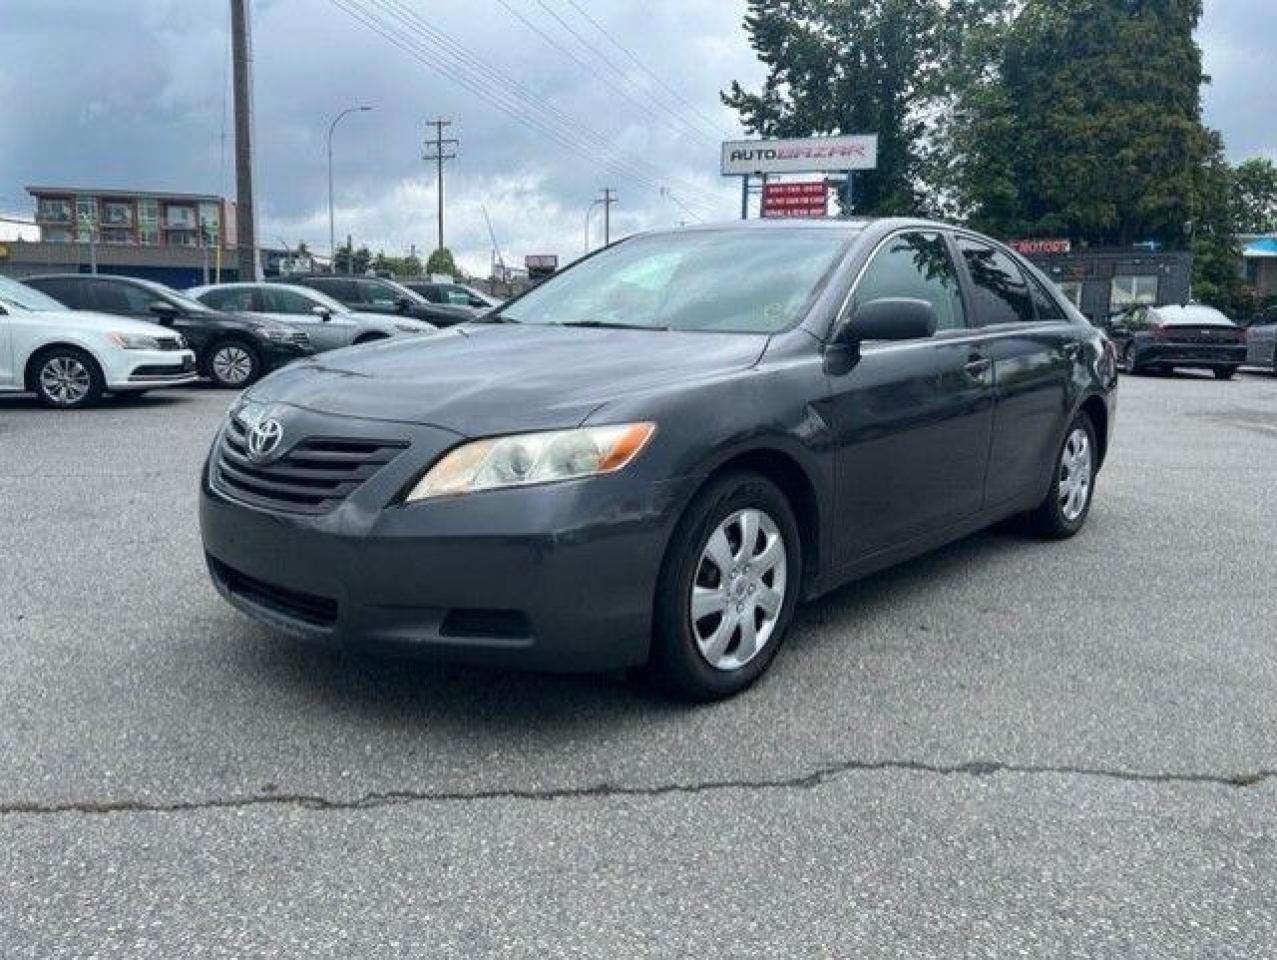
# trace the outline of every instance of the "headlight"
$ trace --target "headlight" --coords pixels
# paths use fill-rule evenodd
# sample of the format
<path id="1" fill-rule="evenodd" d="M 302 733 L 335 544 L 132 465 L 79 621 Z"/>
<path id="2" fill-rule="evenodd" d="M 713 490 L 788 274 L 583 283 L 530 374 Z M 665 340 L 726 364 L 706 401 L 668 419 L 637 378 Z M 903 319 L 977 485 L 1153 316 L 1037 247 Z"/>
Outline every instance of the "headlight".
<path id="1" fill-rule="evenodd" d="M 633 423 L 508 436 L 471 442 L 454 449 L 434 465 L 407 495 L 407 502 L 477 491 L 561 481 L 615 472 L 625 467 L 640 453 L 655 432 L 654 423 Z"/>
<path id="2" fill-rule="evenodd" d="M 422 328 L 416 325 L 401 323 L 396 323 L 395 328 L 399 331 L 405 333 L 419 333 L 424 332 Z"/>
<path id="3" fill-rule="evenodd" d="M 160 344 L 157 338 L 147 335 L 128 333 L 111 332 L 106 334 L 108 340 L 118 347 L 128 350 L 160 350 Z"/>

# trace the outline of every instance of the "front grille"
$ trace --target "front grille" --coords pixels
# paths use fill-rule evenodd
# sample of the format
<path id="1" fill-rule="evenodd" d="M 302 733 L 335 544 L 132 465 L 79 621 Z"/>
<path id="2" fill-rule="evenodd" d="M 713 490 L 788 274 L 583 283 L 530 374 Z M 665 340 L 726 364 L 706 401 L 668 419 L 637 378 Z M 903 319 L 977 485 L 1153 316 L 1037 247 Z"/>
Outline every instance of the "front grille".
<path id="1" fill-rule="evenodd" d="M 211 557 L 209 561 L 217 577 L 229 592 L 250 602 L 314 626 L 326 628 L 333 626 L 337 622 L 338 604 L 333 599 L 284 588 L 251 577 Z"/>
<path id="2" fill-rule="evenodd" d="M 217 484 L 225 494 L 251 505 L 288 512 L 315 515 L 331 511 L 409 445 L 405 441 L 338 438 L 307 438 L 293 445 L 283 457 L 270 463 L 256 463 L 248 456 L 245 427 L 232 417 L 220 444 L 216 469 Z"/>

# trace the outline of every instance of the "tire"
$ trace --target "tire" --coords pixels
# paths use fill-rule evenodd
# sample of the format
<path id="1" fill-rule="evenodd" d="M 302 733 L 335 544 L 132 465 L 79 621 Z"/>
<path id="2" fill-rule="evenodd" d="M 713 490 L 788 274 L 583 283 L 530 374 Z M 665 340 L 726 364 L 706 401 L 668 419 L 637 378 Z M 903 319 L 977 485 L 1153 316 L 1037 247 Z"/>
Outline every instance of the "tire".
<path id="1" fill-rule="evenodd" d="M 1225 381 L 1230 380 L 1237 374 L 1237 367 L 1228 367 L 1226 368 L 1214 368 L 1212 372 L 1214 376 L 1217 380 Z"/>
<path id="2" fill-rule="evenodd" d="M 1122 367 L 1128 374 L 1135 375 L 1140 375 L 1142 371 L 1136 366 L 1135 357 L 1134 344 L 1129 342 L 1123 352 L 1123 360 Z"/>
<path id="3" fill-rule="evenodd" d="M 262 366 L 259 353 L 252 345 L 240 340 L 226 340 L 218 343 L 210 350 L 205 366 L 207 375 L 217 387 L 229 389 L 242 389 L 253 383 L 261 376 Z"/>
<path id="4" fill-rule="evenodd" d="M 686 700 L 709 701 L 727 698 L 744 690 L 765 672 L 782 644 L 796 608 L 802 582 L 802 545 L 795 517 L 785 494 L 766 478 L 751 472 L 732 472 L 712 481 L 697 494 L 682 518 L 666 552 L 657 588 L 652 649 L 646 673 L 653 683 L 668 694 Z M 693 591 L 698 593 L 705 616 L 693 623 Z M 744 541 L 749 529 L 756 529 L 753 549 L 747 553 Z"/>
<path id="5" fill-rule="evenodd" d="M 57 409 L 77 409 L 91 406 L 100 400 L 105 389 L 104 378 L 97 362 L 86 352 L 73 347 L 55 347 L 38 354 L 32 366 L 32 386 L 41 404 Z"/>
<path id="6" fill-rule="evenodd" d="M 1087 414 L 1080 411 L 1070 424 L 1055 459 L 1050 488 L 1040 505 L 1027 516 L 1029 529 L 1035 534 L 1045 539 L 1060 540 L 1071 538 L 1081 530 L 1089 515 L 1094 496 L 1098 447 L 1094 425 Z M 1078 459 L 1081 437 L 1085 438 L 1085 482 L 1084 489 L 1077 479 L 1082 466 Z"/>

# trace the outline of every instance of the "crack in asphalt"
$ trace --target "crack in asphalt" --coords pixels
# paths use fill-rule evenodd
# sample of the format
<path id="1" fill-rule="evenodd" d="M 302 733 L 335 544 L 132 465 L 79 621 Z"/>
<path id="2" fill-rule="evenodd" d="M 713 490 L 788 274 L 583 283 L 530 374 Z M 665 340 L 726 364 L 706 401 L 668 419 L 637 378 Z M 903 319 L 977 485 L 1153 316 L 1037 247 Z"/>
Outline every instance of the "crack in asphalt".
<path id="1" fill-rule="evenodd" d="M 999 774 L 1078 776 L 1138 783 L 1224 786 L 1234 788 L 1251 788 L 1277 777 L 1277 770 L 1261 769 L 1254 772 L 1228 775 L 1196 773 L 1149 772 L 1068 766 L 1026 765 L 982 761 L 946 766 L 916 761 L 845 761 L 804 774 L 775 779 L 729 780 L 637 786 L 607 784 L 534 790 L 500 789 L 469 791 L 376 791 L 346 801 L 317 795 L 268 791 L 256 794 L 188 801 L 154 802 L 139 800 L 72 801 L 60 803 L 19 802 L 0 805 L 0 816 L 78 814 L 99 815 L 122 813 L 179 813 L 272 806 L 290 806 L 313 811 L 358 811 L 415 803 L 442 803 L 499 800 L 544 801 L 620 797 L 646 798 L 736 790 L 797 790 L 817 788 L 842 775 L 865 772 L 903 771 L 942 776 L 990 777 Z"/>

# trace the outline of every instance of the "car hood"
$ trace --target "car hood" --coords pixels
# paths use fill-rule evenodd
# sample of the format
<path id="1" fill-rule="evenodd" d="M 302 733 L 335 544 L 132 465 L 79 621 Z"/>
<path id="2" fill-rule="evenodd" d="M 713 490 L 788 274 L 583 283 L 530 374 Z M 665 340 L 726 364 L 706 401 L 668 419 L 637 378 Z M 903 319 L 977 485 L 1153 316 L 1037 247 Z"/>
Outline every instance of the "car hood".
<path id="1" fill-rule="evenodd" d="M 287 366 L 249 390 L 249 400 L 288 404 L 321 413 L 437 426 L 468 436 L 576 426 L 602 404 L 623 396 L 721 375 L 753 366 L 767 345 L 767 337 L 753 335 L 567 328 L 468 323 L 423 339 L 396 339 L 373 345 L 337 351 Z"/>
<path id="2" fill-rule="evenodd" d="M 59 310 L 16 313 L 10 316 L 30 317 L 43 325 L 51 322 L 87 331 L 127 333 L 150 336 L 177 336 L 176 331 L 159 324 L 127 317 L 90 311 Z"/>

